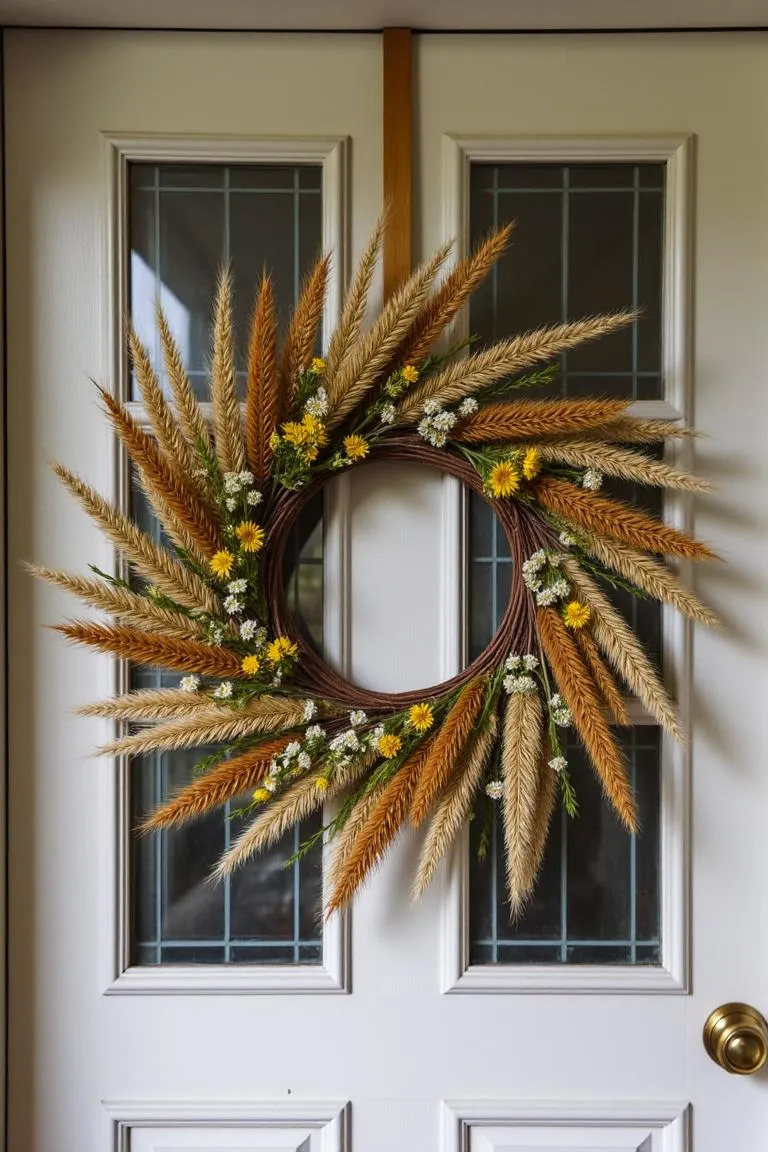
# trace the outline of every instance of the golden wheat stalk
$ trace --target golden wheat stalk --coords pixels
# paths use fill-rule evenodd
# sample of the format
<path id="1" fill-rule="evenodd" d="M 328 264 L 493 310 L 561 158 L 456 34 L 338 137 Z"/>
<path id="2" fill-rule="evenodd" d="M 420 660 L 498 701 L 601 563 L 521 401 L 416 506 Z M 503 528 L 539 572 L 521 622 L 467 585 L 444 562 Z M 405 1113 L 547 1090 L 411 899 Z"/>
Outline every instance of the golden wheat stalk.
<path id="1" fill-rule="evenodd" d="M 225 648 L 196 641 L 176 639 L 123 626 L 76 620 L 65 624 L 51 626 L 72 641 L 141 664 L 218 678 L 244 678 L 240 657 L 234 652 Z"/>
<path id="2" fill-rule="evenodd" d="M 531 865 L 535 842 L 543 713 L 541 701 L 537 691 L 510 694 L 505 708 L 501 755 L 501 767 L 503 786 L 503 806 L 507 888 L 512 915 L 518 915 L 531 889 L 531 882 L 535 872 Z"/>
<path id="3" fill-rule="evenodd" d="M 188 486 L 185 480 L 165 458 L 154 439 L 139 426 L 125 407 L 104 390 L 99 389 L 102 400 L 112 425 L 136 467 L 144 490 L 170 534 L 177 525 L 181 546 L 199 551 L 203 557 L 210 557 L 218 549 L 218 527 L 212 522 L 207 509 L 195 492 Z"/>
<path id="4" fill-rule="evenodd" d="M 453 844 L 458 833 L 468 819 L 476 792 L 482 780 L 486 765 L 495 741 L 498 726 L 495 712 L 489 717 L 489 723 L 475 735 L 463 765 L 453 775 L 446 786 L 427 829 L 412 889 L 413 899 L 420 899 L 431 882 L 441 861 Z"/>
<path id="5" fill-rule="evenodd" d="M 429 749 L 428 743 L 418 748 L 382 789 L 354 841 L 350 843 L 347 854 L 336 873 L 330 898 L 326 906 L 326 917 L 348 905 L 371 872 L 380 862 L 405 821 L 417 781 Z"/>
<path id="6" fill-rule="evenodd" d="M 283 349 L 280 372 L 284 397 L 289 397 L 297 386 L 300 372 L 307 368 L 314 354 L 319 324 L 323 310 L 330 267 L 330 253 L 319 259 L 304 280 L 290 322 Z"/>
<path id="7" fill-rule="evenodd" d="M 270 440 L 277 427 L 280 387 L 277 359 L 277 335 L 278 327 L 271 278 L 265 274 L 262 279 L 253 316 L 248 356 L 248 374 L 246 392 L 246 442 L 249 465 L 257 483 L 262 483 L 269 477 L 272 455 Z"/>
<path id="8" fill-rule="evenodd" d="M 235 757 L 224 760 L 209 771 L 193 780 L 148 816 L 141 829 L 148 832 L 160 829 L 179 826 L 191 820 L 196 819 L 234 799 L 241 797 L 256 787 L 266 774 L 273 758 L 281 753 L 290 741 L 291 736 L 287 734 L 280 737 L 264 741 Z"/>
<path id="9" fill-rule="evenodd" d="M 205 488 L 198 473 L 200 466 L 199 456 L 184 437 L 179 424 L 164 395 L 147 350 L 138 337 L 133 327 L 128 326 L 128 342 L 136 378 L 157 442 L 169 466 L 200 496 L 204 496 Z"/>
<path id="10" fill-rule="evenodd" d="M 326 873 L 326 888 L 331 891 L 336 886 L 341 869 L 344 865 L 351 847 L 367 821 L 373 808 L 387 784 L 388 780 L 381 780 L 368 788 L 355 802 L 343 824 L 330 841 L 330 858 Z"/>
<path id="11" fill-rule="evenodd" d="M 370 289 L 377 265 L 385 230 L 387 214 L 386 210 L 380 217 L 362 255 L 346 297 L 340 318 L 331 337 L 327 358 L 326 385 L 330 395 L 334 386 L 333 381 L 344 366 L 346 360 L 359 337 L 361 326 L 365 317 Z"/>
<path id="12" fill-rule="evenodd" d="M 398 415 L 401 422 L 414 423 L 420 418 L 424 402 L 431 397 L 443 404 L 454 403 L 526 368 L 551 359 L 559 353 L 582 343 L 602 337 L 632 322 L 636 315 L 633 311 L 585 318 L 531 331 L 497 343 L 482 351 L 451 363 L 441 370 L 427 377 L 411 392 L 407 394 L 400 406 Z"/>
<path id="13" fill-rule="evenodd" d="M 549 765 L 552 750 L 546 737 L 543 742 L 538 768 L 538 783 L 536 807 L 534 819 L 534 829 L 528 863 L 528 871 L 523 874 L 523 885 L 529 892 L 533 889 L 541 867 L 548 840 L 548 835 L 559 787 L 559 776 Z"/>
<path id="14" fill-rule="evenodd" d="M 601 657 L 597 646 L 593 638 L 586 629 L 581 629 L 575 633 L 576 641 L 583 659 L 602 697 L 609 709 L 617 725 L 626 726 L 630 724 L 630 717 L 619 687 Z"/>
<path id="15" fill-rule="evenodd" d="M 222 472 L 239 472 L 245 470 L 246 464 L 241 424 L 241 416 L 236 384 L 234 354 L 232 283 L 231 272 L 225 268 L 219 275 L 215 298 L 210 383 L 216 456 Z"/>
<path id="16" fill-rule="evenodd" d="M 701 493 L 711 491 L 711 485 L 696 477 L 662 462 L 632 450 L 587 440 L 573 440 L 552 444 L 542 442 L 536 446 L 543 459 L 577 467 L 594 468 L 608 475 L 627 481 L 690 492 Z"/>
<path id="17" fill-rule="evenodd" d="M 90 606 L 109 613 L 124 623 L 149 631 L 161 630 L 165 635 L 179 639 L 198 639 L 206 637 L 208 630 L 206 624 L 179 611 L 160 604 L 150 596 L 143 595 L 118 585 L 110 584 L 102 580 L 31 564 L 24 564 L 28 571 L 38 578 L 69 591 Z"/>
<path id="18" fill-rule="evenodd" d="M 637 830 L 637 816 L 634 796 L 623 759 L 605 718 L 595 686 L 559 613 L 554 609 L 544 607 L 537 610 L 537 624 L 542 645 L 560 690 L 573 716 L 575 723 L 605 794 L 625 828 L 630 831 Z"/>
<path id="19" fill-rule="evenodd" d="M 640 551 L 628 547 L 622 544 L 591 533 L 582 534 L 587 553 L 595 558 L 603 565 L 616 571 L 636 586 L 660 601 L 670 604 L 683 614 L 705 626 L 719 627 L 720 622 L 716 614 L 693 594 L 666 565 Z"/>
<path id="20" fill-rule="evenodd" d="M 214 592 L 193 572 L 177 560 L 165 549 L 157 544 L 95 490 L 63 465 L 54 462 L 53 468 L 57 476 L 134 568 L 164 595 L 192 611 L 201 611 L 213 615 L 219 614 L 219 604 Z"/>
<path id="21" fill-rule="evenodd" d="M 446 244 L 427 262 L 421 266 L 393 293 L 370 330 L 349 353 L 343 366 L 327 385 L 330 408 L 327 424 L 330 430 L 335 427 L 360 404 L 390 361 L 425 300 L 434 279 L 449 253 L 451 245 Z"/>
<path id="22" fill-rule="evenodd" d="M 97 755 L 104 756 L 128 755 L 133 756 L 144 755 L 151 752 L 164 752 L 178 749 L 230 743 L 251 735 L 273 733 L 288 726 L 279 714 L 249 715 L 243 711 L 219 706 L 212 702 L 208 708 L 193 708 L 191 715 L 178 717 L 166 723 L 157 724 L 147 731 L 133 733 L 110 742 L 99 749 Z M 292 726 L 302 719 L 302 707 L 295 709 L 291 719 Z"/>
<path id="23" fill-rule="evenodd" d="M 322 785 L 327 778 L 323 766 L 313 770 L 270 801 L 238 838 L 229 850 L 218 862 L 212 875 L 214 879 L 221 880 L 245 863 L 257 853 L 277 843 L 295 826 L 361 776 L 371 763 L 370 757 L 361 757 L 357 762 L 353 761 L 343 769 L 335 769 L 325 789 Z"/>
<path id="24" fill-rule="evenodd" d="M 180 351 L 171 331 L 166 315 L 158 302 L 156 306 L 156 321 L 159 331 L 165 368 L 173 397 L 180 429 L 190 447 L 198 456 L 202 453 L 209 458 L 213 458 L 213 448 L 205 419 L 201 408 L 196 398 L 184 366 Z M 198 482 L 201 492 L 207 492 L 205 478 L 197 474 L 199 465 L 193 470 L 191 478 Z"/>
<path id="25" fill-rule="evenodd" d="M 141 690 L 79 706 L 76 710 L 78 715 L 110 718 L 135 723 L 156 719 L 161 720 L 188 715 L 194 710 L 209 708 L 213 699 L 201 692 L 192 692 L 180 689 L 162 688 Z"/>
<path id="26" fill-rule="evenodd" d="M 674 706 L 656 672 L 633 631 L 592 579 L 581 568 L 573 558 L 565 558 L 563 566 L 578 594 L 579 599 L 590 607 L 593 617 L 591 631 L 599 647 L 607 657 L 611 665 L 631 690 L 643 703 L 666 731 L 679 740 L 683 740 L 684 736 Z"/>
<path id="27" fill-rule="evenodd" d="M 624 411 L 628 405 L 626 401 L 599 399 L 581 400 L 532 400 L 502 401 L 483 405 L 476 413 L 460 424 L 451 435 L 456 441 L 468 443 L 489 443 L 545 436 L 553 430 L 572 433 L 585 431 Z"/>
<path id="28" fill-rule="evenodd" d="M 467 257 L 460 261 L 437 290 L 425 303 L 411 329 L 397 358 L 400 363 L 413 363 L 418 365 L 427 355 L 435 342 L 443 331 L 451 322 L 467 299 L 492 268 L 506 249 L 515 223 L 511 223 L 492 233 Z"/>
<path id="29" fill-rule="evenodd" d="M 479 678 L 472 681 L 461 690 L 434 739 L 429 753 L 425 760 L 414 794 L 411 812 L 411 823 L 417 828 L 423 821 L 454 770 L 481 711 L 486 687 L 485 679 Z"/>
<path id="30" fill-rule="evenodd" d="M 707 545 L 635 508 L 553 476 L 542 476 L 535 484 L 535 494 L 540 503 L 578 529 L 585 528 L 593 534 L 611 537 L 640 550 L 695 560 L 712 559 L 716 556 Z"/>
<path id="31" fill-rule="evenodd" d="M 668 439 L 689 439 L 697 437 L 701 434 L 677 421 L 640 418 L 627 415 L 604 425 L 590 430 L 586 435 L 586 438 L 621 444 L 646 444 L 661 443 Z"/>

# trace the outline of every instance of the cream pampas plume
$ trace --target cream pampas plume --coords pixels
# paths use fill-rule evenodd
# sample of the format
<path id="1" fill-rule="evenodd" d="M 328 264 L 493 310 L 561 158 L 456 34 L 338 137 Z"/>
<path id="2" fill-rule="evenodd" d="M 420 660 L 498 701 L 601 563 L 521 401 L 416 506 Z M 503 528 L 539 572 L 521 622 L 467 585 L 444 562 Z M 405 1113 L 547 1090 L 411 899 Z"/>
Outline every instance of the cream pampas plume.
<path id="1" fill-rule="evenodd" d="M 495 713 L 489 717 L 487 725 L 474 736 L 465 756 L 443 791 L 427 830 L 412 890 L 414 899 L 420 899 L 433 878 L 439 864 L 454 842 L 459 831 L 467 819 L 496 738 L 498 725 Z"/>
<path id="2" fill-rule="evenodd" d="M 613 668 L 640 699 L 665 730 L 679 740 L 684 740 L 684 733 L 679 722 L 674 706 L 656 672 L 633 631 L 592 579 L 572 557 L 563 561 L 563 566 L 581 601 L 588 605 L 593 615 L 591 631 L 600 649 L 604 652 Z"/>
<path id="3" fill-rule="evenodd" d="M 536 819 L 540 787 L 539 775 L 542 737 L 543 711 L 538 691 L 513 693 L 509 697 L 506 705 L 502 738 L 501 767 L 503 786 L 503 805 L 507 887 L 512 915 L 518 914 L 530 892 L 535 875 L 535 869 L 532 865 L 537 841 Z"/>

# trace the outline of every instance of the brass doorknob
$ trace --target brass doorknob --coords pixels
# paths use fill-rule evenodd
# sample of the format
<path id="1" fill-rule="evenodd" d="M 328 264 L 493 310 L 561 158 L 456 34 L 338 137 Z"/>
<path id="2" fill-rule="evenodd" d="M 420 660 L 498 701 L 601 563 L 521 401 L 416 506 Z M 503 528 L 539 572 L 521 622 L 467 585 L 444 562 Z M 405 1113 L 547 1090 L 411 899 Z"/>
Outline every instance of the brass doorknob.
<path id="1" fill-rule="evenodd" d="M 749 1075 L 757 1072 L 768 1062 L 768 1021 L 754 1008 L 744 1003 L 729 1003 L 714 1010 L 705 1023 L 703 1037 L 705 1048 L 711 1058 L 727 1072 L 740 1075 Z"/>

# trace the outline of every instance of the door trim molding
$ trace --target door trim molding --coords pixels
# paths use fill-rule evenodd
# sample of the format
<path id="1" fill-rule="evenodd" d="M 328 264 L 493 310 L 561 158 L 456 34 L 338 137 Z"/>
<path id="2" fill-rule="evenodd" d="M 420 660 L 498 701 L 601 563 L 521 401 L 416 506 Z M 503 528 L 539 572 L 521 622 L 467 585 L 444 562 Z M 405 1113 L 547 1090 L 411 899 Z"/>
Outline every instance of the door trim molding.
<path id="1" fill-rule="evenodd" d="M 128 372 L 120 319 L 128 313 L 128 166 L 130 162 L 215 163 L 319 163 L 322 167 L 322 230 L 324 250 L 334 252 L 321 336 L 326 347 L 340 309 L 348 273 L 349 196 L 348 191 L 349 143 L 348 137 L 264 137 L 132 134 L 103 134 L 107 197 L 104 260 L 108 299 L 105 311 L 105 337 L 109 366 L 117 397 L 126 402 L 136 419 L 143 420 L 142 405 L 130 402 Z M 323 960 L 321 965 L 236 965 L 131 967 L 130 962 L 129 905 L 129 775 L 127 758 L 121 756 L 100 776 L 102 796 L 102 858 L 105 862 L 104 891 L 100 946 L 102 986 L 107 994 L 205 994 L 344 993 L 350 990 L 350 915 L 342 913 L 323 924 Z M 114 488 L 118 504 L 126 508 L 129 497 L 129 465 L 124 452 L 118 452 Z M 329 648 L 343 653 L 343 620 L 328 610 L 326 622 Z M 115 660 L 115 694 L 128 690 L 127 663 Z"/>
<path id="2" fill-rule="evenodd" d="M 295 1100 L 275 1102 L 263 1101 L 104 1101 L 103 1103 L 111 1138 L 108 1147 L 114 1152 L 130 1152 L 132 1130 L 137 1128 L 158 1127 L 172 1129 L 181 1127 L 226 1128 L 234 1126 L 258 1128 L 284 1128 L 292 1126 L 319 1129 L 319 1152 L 348 1152 L 350 1107 L 348 1102 Z"/>
<path id="3" fill-rule="evenodd" d="M 443 235 L 456 240 L 454 256 L 457 260 L 467 253 L 469 228 L 469 179 L 471 162 L 658 162 L 666 164 L 665 235 L 662 306 L 663 360 L 666 400 L 634 403 L 629 412 L 642 417 L 691 420 L 694 137 L 690 134 L 614 137 L 443 136 Z M 664 735 L 661 756 L 661 908 L 662 963 L 659 967 L 532 965 L 469 965 L 469 836 L 466 827 L 460 832 L 454 851 L 442 869 L 441 990 L 445 993 L 557 992 L 570 993 L 687 993 L 690 989 L 690 750 Z M 677 702 L 684 730 L 691 731 L 691 625 L 673 609 L 662 608 L 664 679 Z M 664 518 L 681 529 L 691 531 L 691 497 L 678 493 L 665 497 Z M 688 469 L 693 445 L 684 443 L 669 447 L 664 459 Z M 455 321 L 448 338 L 451 345 L 469 335 L 466 309 Z M 652 719 L 634 702 L 633 721 L 647 724 Z M 690 580 L 690 564 L 677 568 L 684 580 Z"/>
<path id="4" fill-rule="evenodd" d="M 658 1142 L 654 1138 L 653 1152 L 688 1152 L 690 1132 L 690 1105 L 684 1101 L 599 1101 L 595 1102 L 559 1101 L 462 1100 L 443 1100 L 441 1107 L 441 1152 L 469 1152 L 472 1128 L 508 1125 L 512 1127 L 608 1128 L 619 1127 L 657 1130 L 659 1136 Z"/>

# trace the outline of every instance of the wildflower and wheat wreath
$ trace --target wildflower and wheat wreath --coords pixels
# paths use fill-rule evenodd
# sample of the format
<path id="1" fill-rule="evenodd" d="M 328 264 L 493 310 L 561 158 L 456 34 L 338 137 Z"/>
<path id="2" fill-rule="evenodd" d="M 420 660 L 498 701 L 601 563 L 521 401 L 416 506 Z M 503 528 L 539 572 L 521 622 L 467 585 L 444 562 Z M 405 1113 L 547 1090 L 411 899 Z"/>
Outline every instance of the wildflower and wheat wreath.
<path id="1" fill-rule="evenodd" d="M 713 555 L 703 543 L 599 491 L 603 475 L 673 489 L 702 492 L 703 483 L 642 451 L 645 446 L 692 434 L 676 423 L 632 418 L 623 399 L 518 399 L 520 391 L 552 380 L 555 355 L 631 323 L 632 312 L 592 317 L 529 332 L 463 356 L 469 341 L 443 355 L 432 352 L 437 339 L 506 247 L 510 228 L 494 233 L 436 285 L 450 248 L 445 245 L 397 290 L 365 332 L 363 322 L 384 231 L 379 223 L 357 269 L 324 360 L 314 355 L 330 262 L 320 258 L 304 284 L 280 351 L 272 283 L 263 276 L 250 333 L 244 421 L 235 383 L 231 277 L 221 275 L 214 308 L 211 372 L 212 427 L 203 418 L 163 311 L 156 316 L 173 405 L 167 400 L 146 350 L 131 331 L 128 344 L 152 433 L 106 390 L 100 398 L 170 543 L 165 548 L 64 465 L 54 466 L 61 481 L 107 534 L 128 566 L 129 581 L 93 570 L 88 577 L 33 566 L 33 572 L 114 618 L 75 620 L 57 626 L 66 638 L 124 659 L 183 673 L 179 688 L 137 691 L 81 708 L 84 715 L 113 718 L 128 732 L 100 750 L 104 755 L 131 755 L 216 744 L 190 783 L 148 817 L 148 830 L 180 825 L 238 798 L 252 819 L 216 867 L 225 876 L 332 798 L 340 798 L 322 835 L 334 841 L 326 908 L 329 913 L 346 905 L 406 822 L 427 826 L 413 892 L 421 894 L 482 793 L 502 804 L 510 906 L 518 911 L 533 887 L 558 791 L 570 814 L 577 810 L 560 733 L 573 724 L 619 821 L 630 831 L 638 825 L 633 793 L 612 726 L 628 723 L 621 681 L 670 734 L 681 735 L 673 704 L 638 640 L 606 595 L 605 585 L 620 585 L 666 602 L 700 623 L 715 624 L 715 617 L 678 579 L 662 558 L 704 559 Z M 355 687 L 330 668 L 302 637 L 285 606 L 283 549 L 300 508 L 340 470 L 372 460 L 414 461 L 450 473 L 490 501 L 509 542 L 513 561 L 513 591 L 497 633 L 484 653 L 458 677 L 424 691 L 389 695 Z"/>

